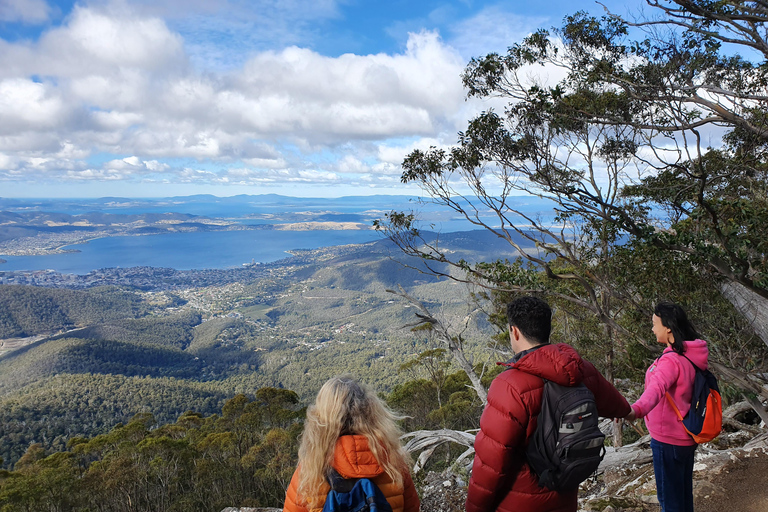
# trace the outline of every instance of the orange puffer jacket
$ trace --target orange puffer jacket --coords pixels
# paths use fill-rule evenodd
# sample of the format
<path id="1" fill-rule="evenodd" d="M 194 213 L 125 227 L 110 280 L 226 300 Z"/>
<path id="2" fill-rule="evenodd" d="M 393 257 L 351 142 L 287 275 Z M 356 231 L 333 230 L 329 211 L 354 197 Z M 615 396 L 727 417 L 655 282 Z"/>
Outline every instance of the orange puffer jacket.
<path id="1" fill-rule="evenodd" d="M 335 448 L 333 467 L 343 478 L 368 478 L 377 485 L 384 495 L 394 512 L 418 512 L 420 507 L 419 499 L 409 472 L 405 471 L 403 475 L 403 486 L 397 486 L 384 471 L 374 456 L 369 447 L 367 438 L 361 435 L 344 435 L 338 439 Z M 300 501 L 297 494 L 300 466 L 294 473 L 287 491 L 283 512 L 321 512 L 326 498 L 331 486 L 325 481 L 316 494 Z"/>

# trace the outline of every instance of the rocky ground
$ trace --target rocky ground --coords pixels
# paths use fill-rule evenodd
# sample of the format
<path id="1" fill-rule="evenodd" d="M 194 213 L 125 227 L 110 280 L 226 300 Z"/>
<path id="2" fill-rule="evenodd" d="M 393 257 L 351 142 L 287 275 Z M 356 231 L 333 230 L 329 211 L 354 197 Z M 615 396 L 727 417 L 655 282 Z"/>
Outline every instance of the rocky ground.
<path id="1" fill-rule="evenodd" d="M 722 512 L 729 510 L 744 512 L 768 512 L 768 434 L 762 434 L 749 440 L 741 446 L 718 449 L 705 445 L 698 450 L 694 472 L 694 495 L 696 512 Z M 611 451 L 607 454 L 597 479 L 583 483 L 580 499 L 580 512 L 658 512 L 660 508 L 656 499 L 655 483 L 648 439 L 643 439 L 633 445 Z M 466 495 L 466 477 L 450 471 L 427 474 L 421 488 L 422 512 L 463 512 Z M 750 434 L 739 432 L 728 436 L 746 440 Z"/>
<path id="2" fill-rule="evenodd" d="M 694 468 L 694 499 L 696 512 L 768 512 L 768 432 L 763 424 L 757 426 L 755 421 L 744 422 L 743 412 L 750 408 L 744 404 L 738 404 L 723 413 L 730 425 L 714 442 L 698 446 Z M 645 436 L 633 444 L 616 449 L 609 448 L 596 477 L 583 483 L 580 491 L 579 512 L 659 512 L 649 437 Z M 463 512 L 466 498 L 468 475 L 464 469 L 455 470 L 449 469 L 440 473 L 430 472 L 416 477 L 423 512 Z M 227 509 L 221 512 L 277 512 L 277 510 L 255 509 Z"/>
<path id="3" fill-rule="evenodd" d="M 704 447 L 699 450 L 694 470 L 694 496 L 696 512 L 768 512 L 768 434 L 763 434 L 752 439 L 742 447 L 717 450 Z M 658 512 L 660 509 L 656 499 L 654 477 L 650 449 L 646 440 L 632 446 L 609 452 L 596 480 L 585 482 L 580 499 L 580 512 Z M 439 473 L 431 472 L 426 475 L 420 487 L 421 507 L 422 512 L 463 512 L 466 498 L 467 477 L 449 470 Z M 221 512 L 277 512 L 281 509 L 270 509 L 230 508 Z"/>

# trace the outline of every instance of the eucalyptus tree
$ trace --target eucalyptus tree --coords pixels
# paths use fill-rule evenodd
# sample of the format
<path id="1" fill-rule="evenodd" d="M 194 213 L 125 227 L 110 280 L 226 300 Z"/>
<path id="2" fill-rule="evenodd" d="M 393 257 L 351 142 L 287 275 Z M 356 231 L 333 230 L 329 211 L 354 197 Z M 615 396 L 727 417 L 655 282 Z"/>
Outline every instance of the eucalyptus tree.
<path id="1" fill-rule="evenodd" d="M 507 101 L 502 114 L 489 109 L 471 121 L 453 148 L 411 152 L 403 162 L 402 182 L 419 184 L 432 201 L 453 209 L 474 225 L 489 230 L 518 249 L 520 260 L 473 264 L 453 260 L 435 238 L 424 236 L 413 213 L 391 212 L 380 226 L 407 254 L 421 256 L 429 271 L 459 280 L 464 275 L 497 292 L 542 293 L 574 311 L 590 311 L 604 327 L 609 346 L 634 334 L 624 321 L 623 311 L 648 312 L 648 306 L 660 296 L 649 296 L 642 280 L 664 278 L 663 272 L 645 273 L 633 282 L 616 262 L 627 261 L 630 252 L 655 248 L 671 254 L 667 262 L 686 264 L 703 283 L 720 282 L 723 292 L 743 314 L 752 314 L 754 327 L 768 346 L 768 320 L 760 330 L 768 308 L 755 307 L 768 299 L 768 186 L 766 161 L 768 80 L 767 9 L 763 2 L 679 0 L 647 0 L 653 14 L 630 22 L 610 13 L 598 19 L 581 12 L 566 18 L 561 28 L 538 31 L 502 53 L 470 60 L 462 79 L 470 97 Z M 551 199 L 556 217 L 545 220 L 531 216 L 516 206 L 520 194 Z M 465 274 L 445 271 L 433 263 L 449 264 Z"/>
<path id="2" fill-rule="evenodd" d="M 499 96 L 511 100 L 502 115 L 490 109 L 472 120 L 454 148 L 412 152 L 403 163 L 402 182 L 418 184 L 434 203 L 449 207 L 477 227 L 490 231 L 516 249 L 519 260 L 472 263 L 453 260 L 436 239 L 420 230 L 415 215 L 392 211 L 378 226 L 407 254 L 421 257 L 429 272 L 455 279 L 469 279 L 495 292 L 545 294 L 567 313 L 587 309 L 603 325 L 608 371 L 612 371 L 613 341 L 636 337 L 617 319 L 624 306 L 634 303 L 634 296 L 626 288 L 615 286 L 615 278 L 605 267 L 624 240 L 620 224 L 610 214 L 617 209 L 643 216 L 644 209 L 619 195 L 625 184 L 630 184 L 638 130 L 630 126 L 615 126 L 567 116 L 567 109 L 580 105 L 585 109 L 622 109 L 619 99 L 585 90 L 570 95 L 566 107 L 543 82 L 530 81 L 520 69 L 527 61 L 525 45 L 510 48 L 510 59 L 515 59 L 518 69 L 511 65 L 491 84 L 482 68 L 493 64 L 498 56 L 471 62 L 463 76 L 470 95 Z M 554 216 L 544 217 L 528 214 L 520 205 L 528 195 L 551 201 Z M 455 270 L 446 270 L 434 263 L 447 264 Z"/>
<path id="3" fill-rule="evenodd" d="M 486 95 L 504 86 L 506 76 L 534 63 L 561 69 L 566 78 L 541 93 L 549 101 L 557 102 L 565 119 L 635 129 L 633 161 L 642 172 L 620 192 L 628 205 L 653 204 L 655 210 L 609 206 L 608 215 L 634 239 L 671 252 L 691 265 L 702 277 L 719 283 L 721 291 L 768 347 L 768 136 L 768 46 L 766 42 L 768 14 L 764 2 L 724 1 L 648 0 L 654 14 L 630 22 L 611 14 L 598 19 L 581 13 L 568 17 L 560 30 L 538 32 L 503 56 L 493 55 L 471 62 L 467 82 L 471 94 Z M 768 398 L 760 370 L 746 376 L 723 366 L 720 371 L 744 388 Z M 587 91 L 613 103 L 614 108 L 593 107 L 578 100 Z"/>
<path id="4" fill-rule="evenodd" d="M 433 202 L 452 209 L 476 227 L 488 230 L 515 248 L 519 259 L 474 263 L 454 260 L 438 241 L 420 230 L 414 215 L 393 211 L 380 226 L 408 255 L 420 256 L 429 271 L 454 279 L 467 279 L 492 291 L 492 297 L 506 299 L 511 294 L 544 294 L 556 305 L 559 317 L 583 318 L 585 311 L 598 321 L 580 325 L 594 328 L 591 338 L 600 340 L 602 365 L 611 379 L 614 373 L 616 346 L 623 352 L 626 341 L 639 339 L 620 319 L 624 309 L 635 304 L 635 297 L 628 288 L 617 286 L 610 262 L 625 239 L 619 224 L 610 216 L 613 210 L 643 209 L 621 197 L 620 192 L 629 181 L 638 131 L 632 127 L 607 125 L 564 116 L 562 104 L 548 95 L 545 83 L 528 83 L 524 73 L 507 73 L 486 96 L 500 95 L 512 100 L 502 115 L 490 109 L 472 120 L 456 146 L 449 150 L 433 148 L 428 151 L 414 151 L 404 160 L 402 182 L 419 184 Z M 617 107 L 608 97 L 586 91 L 570 97 L 570 108 L 578 102 L 591 109 Z M 520 205 L 529 195 L 550 201 L 555 216 L 542 217 L 527 213 Z M 463 77 L 472 95 L 478 62 L 471 63 Z M 434 262 L 454 268 L 448 272 Z"/>
<path id="5" fill-rule="evenodd" d="M 506 55 L 493 54 L 471 61 L 463 78 L 470 96 L 502 96 L 517 101 L 525 100 L 517 86 L 520 73 L 537 64 L 560 70 L 566 78 L 550 86 L 527 90 L 538 95 L 542 105 L 555 104 L 562 124 L 583 122 L 633 131 L 632 145 L 623 145 L 640 169 L 636 182 L 620 191 L 624 197 L 653 202 L 664 208 L 664 217 L 637 216 L 638 209 L 604 202 L 605 214 L 633 235 L 690 257 L 692 261 L 730 282 L 737 283 L 768 299 L 768 261 L 766 257 L 768 206 L 766 179 L 766 110 L 768 103 L 765 28 L 766 17 L 752 16 L 744 27 L 738 23 L 753 2 L 660 2 L 655 0 L 648 3 L 661 11 L 664 16 L 631 23 L 612 15 L 597 18 L 581 13 L 567 17 L 562 28 L 551 31 L 541 30 L 509 49 Z M 628 36 L 631 28 L 644 30 L 645 39 L 635 41 Z M 752 61 L 735 52 L 746 48 Z M 594 96 L 600 100 L 584 102 L 584 96 Z"/>

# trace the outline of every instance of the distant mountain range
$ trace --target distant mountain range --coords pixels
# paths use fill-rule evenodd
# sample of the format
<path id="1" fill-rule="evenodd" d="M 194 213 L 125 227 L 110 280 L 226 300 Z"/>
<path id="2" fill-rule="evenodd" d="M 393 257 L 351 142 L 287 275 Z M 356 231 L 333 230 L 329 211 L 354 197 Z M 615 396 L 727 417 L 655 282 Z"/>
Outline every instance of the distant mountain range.
<path id="1" fill-rule="evenodd" d="M 304 198 L 285 196 L 274 194 L 240 195 L 225 197 L 205 195 L 180 196 L 164 198 L 125 198 L 117 197 L 61 199 L 55 198 L 0 198 L 0 211 L 40 211 L 76 214 L 96 211 L 110 213 L 128 213 L 132 210 L 174 212 L 204 215 L 222 216 L 237 212 L 245 215 L 255 209 L 260 211 L 265 208 L 280 208 L 271 212 L 276 214 L 292 211 L 325 209 L 347 211 L 351 209 L 358 211 L 379 210 L 410 210 L 421 211 L 429 214 L 437 212 L 451 212 L 447 207 L 431 204 L 429 200 L 411 196 L 380 195 L 364 196 L 351 196 L 336 198 Z M 520 196 L 511 199 L 515 205 L 525 212 L 551 212 L 552 203 L 541 198 Z"/>

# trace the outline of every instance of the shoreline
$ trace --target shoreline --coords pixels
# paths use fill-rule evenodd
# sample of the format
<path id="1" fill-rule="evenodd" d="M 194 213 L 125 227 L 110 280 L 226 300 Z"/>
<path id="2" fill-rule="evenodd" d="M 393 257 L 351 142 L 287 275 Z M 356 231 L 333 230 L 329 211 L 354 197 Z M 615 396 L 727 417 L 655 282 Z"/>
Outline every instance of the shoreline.
<path id="1" fill-rule="evenodd" d="M 63 250 L 68 246 L 86 244 L 94 240 L 124 236 L 146 236 L 165 235 L 181 233 L 203 233 L 237 231 L 257 231 L 266 230 L 304 232 L 313 231 L 317 232 L 328 231 L 368 231 L 372 229 L 363 223 L 341 222 L 302 222 L 300 223 L 261 224 L 250 225 L 246 224 L 218 224 L 222 229 L 185 229 L 179 230 L 171 229 L 150 233 L 126 231 L 103 232 L 96 235 L 89 233 L 81 238 L 77 238 L 64 240 L 53 234 L 38 233 L 35 237 L 26 237 L 7 240 L 0 245 L 0 263 L 7 263 L 7 260 L 2 260 L 2 256 L 18 257 L 45 256 L 82 252 L 77 249 Z M 34 241 L 41 242 L 42 247 L 26 247 Z M 74 233 L 68 233 L 71 237 Z"/>

